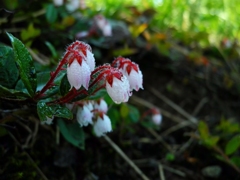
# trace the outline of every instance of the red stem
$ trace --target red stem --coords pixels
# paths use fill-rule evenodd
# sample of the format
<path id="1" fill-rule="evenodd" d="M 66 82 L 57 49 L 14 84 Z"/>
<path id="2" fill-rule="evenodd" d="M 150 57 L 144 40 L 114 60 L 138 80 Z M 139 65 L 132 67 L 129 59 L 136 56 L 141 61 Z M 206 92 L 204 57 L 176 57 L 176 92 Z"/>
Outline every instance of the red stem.
<path id="1" fill-rule="evenodd" d="M 53 86 L 53 84 L 54 80 L 59 73 L 62 69 L 62 68 L 67 62 L 67 58 L 66 58 L 69 54 L 69 52 L 65 54 L 63 58 L 59 63 L 58 66 L 54 72 L 52 72 L 50 78 L 47 83 L 42 89 L 40 92 L 35 95 L 34 100 L 36 100 L 42 97 L 47 90 Z"/>

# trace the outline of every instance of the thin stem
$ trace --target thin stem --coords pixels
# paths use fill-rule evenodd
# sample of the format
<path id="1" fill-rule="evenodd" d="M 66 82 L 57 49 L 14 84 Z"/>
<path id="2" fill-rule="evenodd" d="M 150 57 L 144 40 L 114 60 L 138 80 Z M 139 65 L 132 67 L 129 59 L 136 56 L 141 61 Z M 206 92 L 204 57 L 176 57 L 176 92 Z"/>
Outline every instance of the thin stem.
<path id="1" fill-rule="evenodd" d="M 59 63 L 58 66 L 54 72 L 52 72 L 50 78 L 47 83 L 42 89 L 34 98 L 35 100 L 41 98 L 46 91 L 53 86 L 53 84 L 54 80 L 59 73 L 62 69 L 62 68 L 67 62 L 67 57 L 70 53 L 69 52 L 65 54 L 63 58 Z"/>

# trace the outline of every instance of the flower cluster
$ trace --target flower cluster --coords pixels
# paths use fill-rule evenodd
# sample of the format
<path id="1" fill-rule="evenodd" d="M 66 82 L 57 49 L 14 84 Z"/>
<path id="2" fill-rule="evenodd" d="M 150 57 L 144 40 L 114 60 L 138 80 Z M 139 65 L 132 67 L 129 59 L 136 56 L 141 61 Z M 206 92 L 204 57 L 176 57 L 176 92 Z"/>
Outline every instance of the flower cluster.
<path id="1" fill-rule="evenodd" d="M 63 66 L 67 65 L 66 71 L 68 81 L 70 85 L 69 92 L 58 100 L 54 101 L 54 103 L 65 104 L 70 110 L 73 102 L 78 107 L 76 113 L 78 123 L 82 126 L 86 126 L 89 124 L 93 124 L 96 135 L 100 136 L 107 132 L 111 131 L 111 122 L 109 118 L 106 114 L 108 108 L 106 102 L 102 100 L 94 101 L 86 101 L 85 99 L 80 101 L 75 99 L 84 99 L 78 97 L 84 94 L 84 98 L 92 95 L 104 88 L 115 103 L 127 102 L 132 94 L 132 91 L 142 89 L 143 77 L 142 73 L 137 64 L 126 58 L 120 57 L 116 58 L 111 64 L 105 64 L 101 66 L 95 67 L 95 59 L 90 46 L 82 41 L 75 41 L 67 47 L 66 51 L 56 70 L 51 73 L 51 78 L 45 86 L 40 92 L 36 98 L 41 97 L 47 89 L 53 85 L 54 79 L 60 71 L 64 69 Z"/>
<path id="2" fill-rule="evenodd" d="M 93 128 L 95 133 L 98 137 L 103 135 L 106 133 L 111 131 L 112 129 L 110 118 L 106 115 L 108 108 L 108 106 L 104 99 L 100 99 L 96 101 L 85 101 L 75 102 L 74 105 L 76 108 L 77 109 L 76 116 L 77 121 L 80 125 L 81 126 L 88 126 L 89 124 L 93 125 Z"/>

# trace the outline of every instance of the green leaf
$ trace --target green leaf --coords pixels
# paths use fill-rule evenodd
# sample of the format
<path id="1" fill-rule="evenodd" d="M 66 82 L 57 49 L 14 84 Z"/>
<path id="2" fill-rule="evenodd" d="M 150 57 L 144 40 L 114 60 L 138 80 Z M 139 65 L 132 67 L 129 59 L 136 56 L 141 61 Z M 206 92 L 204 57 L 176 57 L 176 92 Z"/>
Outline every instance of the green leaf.
<path id="1" fill-rule="evenodd" d="M 73 115 L 71 111 L 66 107 L 61 106 L 57 104 L 51 105 L 47 105 L 46 102 L 42 101 L 39 101 L 37 104 L 37 110 L 39 117 L 41 121 L 47 121 L 47 118 L 58 117 L 62 118 L 71 119 L 73 118 Z"/>
<path id="2" fill-rule="evenodd" d="M 19 72 L 17 68 L 16 64 L 14 60 L 14 56 L 13 49 L 7 46 L 0 45 L 0 84 L 8 88 L 13 88 L 15 85 L 17 81 L 19 76 Z"/>
<path id="3" fill-rule="evenodd" d="M 175 159 L 175 155 L 172 153 L 167 153 L 165 157 L 167 161 L 174 161 Z"/>
<path id="4" fill-rule="evenodd" d="M 30 46 L 32 42 L 33 37 L 34 38 L 40 35 L 41 34 L 41 30 L 37 28 L 34 27 L 33 23 L 31 23 L 29 24 L 27 29 L 23 29 L 21 32 L 21 38 L 23 42 L 27 42 L 28 40 L 28 46 Z M 29 41 L 30 39 L 31 41 Z"/>
<path id="5" fill-rule="evenodd" d="M 138 109 L 134 106 L 127 104 L 129 109 L 129 118 L 131 122 L 135 123 L 139 121 L 140 117 L 140 113 Z"/>
<path id="6" fill-rule="evenodd" d="M 207 146 L 210 147 L 216 146 L 220 138 L 221 137 L 215 136 L 210 136 L 207 138 L 202 140 L 202 143 Z"/>
<path id="7" fill-rule="evenodd" d="M 201 139 L 205 140 L 206 139 L 209 137 L 209 131 L 208 126 L 204 121 L 200 121 L 198 125 L 198 130 L 200 134 Z"/>
<path id="8" fill-rule="evenodd" d="M 13 98 L 21 99 L 25 99 L 29 97 L 29 95 L 21 91 L 20 91 L 13 89 L 9 89 L 0 85 L 0 96 L 3 97 L 11 98 L 15 99 Z"/>
<path id="9" fill-rule="evenodd" d="M 36 89 L 37 84 L 36 77 L 36 73 L 34 65 L 33 67 L 33 62 L 32 58 L 24 45 L 19 39 L 15 38 L 12 34 L 8 33 L 7 34 L 8 36 L 11 41 L 13 48 L 14 55 L 15 59 L 15 61 L 19 69 L 20 75 L 21 78 L 28 92 L 31 96 L 34 96 Z"/>
<path id="10" fill-rule="evenodd" d="M 234 156 L 230 158 L 231 162 L 237 166 L 240 167 L 240 157 L 238 156 Z"/>
<path id="11" fill-rule="evenodd" d="M 52 55 L 55 60 L 58 56 L 57 52 L 55 48 L 50 42 L 46 41 L 45 43 L 47 47 L 48 47 L 51 52 Z"/>
<path id="12" fill-rule="evenodd" d="M 57 123 L 59 127 L 60 131 L 66 140 L 73 145 L 79 148 L 80 149 L 84 150 L 85 143 L 84 132 L 83 130 L 77 122 L 73 123 L 67 123 L 61 119 L 58 119 Z"/>
<path id="13" fill-rule="evenodd" d="M 236 135 L 238 136 L 234 136 L 227 144 L 225 148 L 225 152 L 227 155 L 231 155 L 232 154 L 238 150 L 240 146 L 240 135 Z"/>
<path id="14" fill-rule="evenodd" d="M 120 107 L 120 113 L 123 118 L 126 118 L 127 117 L 129 113 L 129 109 L 127 105 L 128 104 L 122 103 Z"/>
<path id="15" fill-rule="evenodd" d="M 46 9 L 46 18 L 49 23 L 54 23 L 57 19 L 57 13 L 58 13 L 56 8 L 53 4 L 49 4 Z"/>
<path id="16" fill-rule="evenodd" d="M 60 89 L 58 90 L 60 90 L 60 94 L 63 96 L 67 94 L 69 91 L 71 87 L 67 78 L 67 77 L 66 73 L 62 78 L 60 85 Z"/>

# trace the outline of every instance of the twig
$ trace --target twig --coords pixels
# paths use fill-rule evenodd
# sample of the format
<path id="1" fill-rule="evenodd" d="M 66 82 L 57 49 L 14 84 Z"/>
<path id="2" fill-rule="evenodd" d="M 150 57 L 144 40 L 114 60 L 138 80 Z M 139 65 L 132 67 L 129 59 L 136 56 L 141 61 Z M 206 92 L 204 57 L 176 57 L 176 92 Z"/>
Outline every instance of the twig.
<path id="1" fill-rule="evenodd" d="M 165 180 L 165 177 L 162 165 L 161 164 L 160 162 L 158 165 L 160 177 L 160 180 Z"/>
<path id="2" fill-rule="evenodd" d="M 150 92 L 151 92 L 160 99 L 164 101 L 164 102 L 170 106 L 178 112 L 184 116 L 190 121 L 194 124 L 197 124 L 197 119 L 188 113 L 179 106 L 169 99 L 154 88 L 150 87 L 149 86 Z"/>
<path id="3" fill-rule="evenodd" d="M 164 145 L 166 149 L 173 153 L 173 151 L 171 147 L 164 141 L 160 135 L 159 136 L 157 132 L 156 134 L 156 130 L 155 132 L 154 130 L 150 128 L 146 128 L 158 141 Z"/>
<path id="4" fill-rule="evenodd" d="M 208 102 L 208 98 L 204 97 L 206 98 L 201 99 L 201 100 L 198 104 L 194 110 L 192 114 L 192 116 L 196 116 L 203 106 L 204 104 Z"/>
<path id="5" fill-rule="evenodd" d="M 136 172 L 137 173 L 140 175 L 143 180 L 151 180 L 140 170 L 128 156 L 116 145 L 118 144 L 115 144 L 106 134 L 104 137 L 107 142 L 113 147 L 113 149 L 117 151 L 117 152 Z"/>
<path id="6" fill-rule="evenodd" d="M 182 122 L 174 126 L 173 126 L 161 133 L 161 136 L 165 136 L 169 134 L 174 132 L 175 131 L 176 131 L 187 126 L 191 126 L 193 124 L 191 122 L 187 121 L 183 122 Z"/>
<path id="7" fill-rule="evenodd" d="M 34 166 L 35 167 L 37 171 L 44 180 L 48 180 L 48 179 L 43 173 L 41 170 L 33 160 L 29 154 L 23 149 L 22 148 L 21 144 L 19 142 L 14 136 L 11 132 L 8 132 L 8 133 L 10 136 L 15 142 L 23 151 Z"/>
<path id="8" fill-rule="evenodd" d="M 187 142 L 182 145 L 181 145 L 180 149 L 176 152 L 176 154 L 180 154 L 186 150 L 191 144 L 194 140 L 191 136 L 190 138 Z"/>
<path id="9" fill-rule="evenodd" d="M 30 48 L 28 48 L 29 53 L 30 53 L 33 58 L 34 59 L 38 62 L 43 65 L 48 65 L 49 64 L 49 60 L 47 61 L 45 61 L 41 58 Z"/>
<path id="10" fill-rule="evenodd" d="M 185 174 L 185 173 L 179 170 L 173 168 L 166 165 L 164 165 L 159 161 L 157 161 L 153 159 L 142 159 L 138 160 L 134 160 L 134 162 L 137 164 L 149 164 L 151 166 L 154 164 L 159 165 L 159 162 L 163 168 L 164 169 L 170 172 L 180 176 L 183 177 L 187 176 Z"/>
<path id="11" fill-rule="evenodd" d="M 11 23 L 15 23 L 19 22 L 24 21 L 28 18 L 32 16 L 33 18 L 34 16 L 34 18 L 45 14 L 46 12 L 46 10 L 44 9 L 42 9 L 33 13 L 32 14 L 31 16 L 25 15 L 26 16 L 17 17 L 12 19 Z M 8 19 L 6 18 L 1 18 L 0 20 L 0 24 L 8 22 Z"/>
<path id="12" fill-rule="evenodd" d="M 185 177 L 186 176 L 184 172 L 183 174 L 183 172 L 167 166 L 166 165 L 162 165 L 162 166 L 165 170 L 169 170 L 168 171 L 176 174 L 180 176 Z"/>
<path id="13" fill-rule="evenodd" d="M 139 104 L 148 108 L 156 108 L 156 106 L 145 100 L 139 97 L 133 95 L 130 100 L 134 103 L 134 102 Z M 173 114 L 168 112 L 168 111 L 161 109 L 163 108 L 157 108 L 160 109 L 161 112 L 163 116 L 167 117 L 173 121 L 177 123 L 184 122 L 185 120 L 176 116 L 172 115 Z"/>

